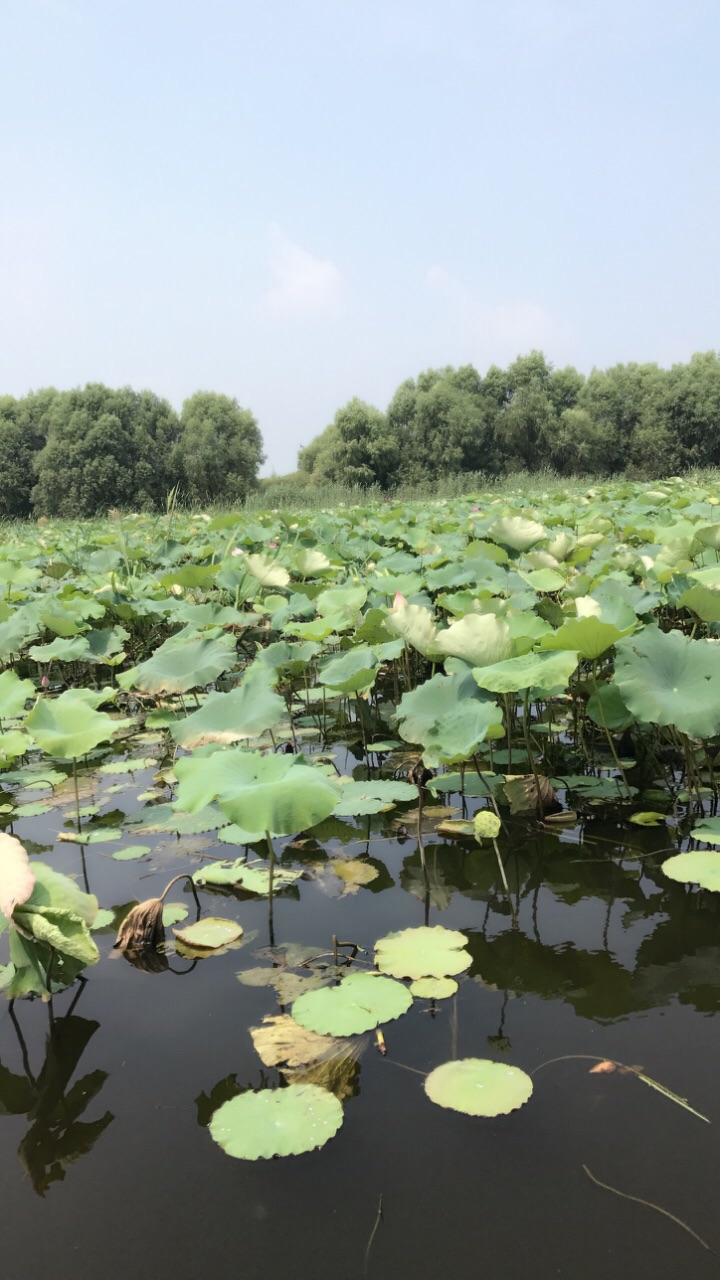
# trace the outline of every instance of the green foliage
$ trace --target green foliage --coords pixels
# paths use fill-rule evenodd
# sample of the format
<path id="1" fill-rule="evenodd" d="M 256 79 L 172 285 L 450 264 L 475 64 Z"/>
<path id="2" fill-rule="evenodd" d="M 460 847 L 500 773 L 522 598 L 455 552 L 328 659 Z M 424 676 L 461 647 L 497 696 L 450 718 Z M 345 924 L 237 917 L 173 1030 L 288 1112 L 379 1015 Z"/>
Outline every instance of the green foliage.
<path id="1" fill-rule="evenodd" d="M 257 484 L 257 472 L 264 458 L 261 435 L 256 420 L 250 411 L 239 406 L 236 400 L 213 392 L 198 392 L 183 403 L 180 436 L 173 454 L 173 467 L 184 497 L 191 502 L 241 502 Z"/>

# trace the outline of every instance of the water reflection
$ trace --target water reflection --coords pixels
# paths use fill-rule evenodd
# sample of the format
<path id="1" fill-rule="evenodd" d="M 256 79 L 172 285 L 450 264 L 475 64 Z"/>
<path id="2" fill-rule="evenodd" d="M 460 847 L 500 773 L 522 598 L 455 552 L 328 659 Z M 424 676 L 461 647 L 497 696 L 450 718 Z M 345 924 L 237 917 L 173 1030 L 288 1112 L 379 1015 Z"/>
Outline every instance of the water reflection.
<path id="1" fill-rule="evenodd" d="M 20 1023 L 13 1007 L 9 1013 L 20 1047 L 24 1074 L 15 1074 L 0 1064 L 0 1114 L 27 1116 L 30 1126 L 18 1149 L 19 1156 L 37 1194 L 43 1197 L 53 1182 L 62 1181 L 68 1165 L 90 1151 L 114 1118 L 110 1111 L 94 1121 L 82 1121 L 81 1117 L 100 1092 L 109 1074 L 97 1069 L 71 1083 L 86 1048 L 100 1024 L 75 1015 L 72 1011 L 62 1018 L 51 1021 L 46 1041 L 45 1058 L 39 1074 L 34 1076 Z"/>

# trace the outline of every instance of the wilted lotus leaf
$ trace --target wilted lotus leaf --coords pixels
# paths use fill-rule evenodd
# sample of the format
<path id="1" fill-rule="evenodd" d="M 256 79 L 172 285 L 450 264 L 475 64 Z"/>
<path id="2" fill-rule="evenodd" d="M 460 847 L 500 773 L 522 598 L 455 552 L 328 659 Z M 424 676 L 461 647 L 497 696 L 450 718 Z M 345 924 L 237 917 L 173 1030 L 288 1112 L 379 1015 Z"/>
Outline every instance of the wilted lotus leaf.
<path id="1" fill-rule="evenodd" d="M 376 879 L 379 873 L 377 868 L 366 862 L 350 860 L 334 859 L 330 864 L 333 872 L 344 884 L 346 893 L 356 892 L 358 888 L 371 882 Z"/>
<path id="2" fill-rule="evenodd" d="M 301 974 L 296 973 L 286 968 L 280 967 L 270 968 L 257 967 L 238 972 L 237 978 L 245 986 L 269 986 L 274 988 L 280 1005 L 291 1005 L 307 991 L 318 989 L 334 980 L 334 973 L 322 976 L 311 971 Z"/>
<path id="3" fill-rule="evenodd" d="M 702 888 L 712 891 L 720 891 L 720 852 L 706 850 L 679 854 L 672 857 L 662 864 L 662 872 L 671 879 L 683 883 L 696 883 Z"/>
<path id="4" fill-rule="evenodd" d="M 539 813 L 546 807 L 557 804 L 557 797 L 549 780 L 542 776 L 528 775 L 507 775 L 503 789 L 509 803 L 512 814 L 525 813 Z"/>
<path id="5" fill-rule="evenodd" d="M 463 972 L 473 963 L 470 954 L 463 949 L 468 939 L 461 932 L 438 926 L 431 927 L 422 926 L 388 934 L 376 943 L 375 960 L 380 971 L 398 978 L 418 979 L 425 977 L 445 978 Z"/>
<path id="6" fill-rule="evenodd" d="M 373 1029 L 381 1023 L 396 1019 L 412 1005 L 412 996 L 402 984 L 374 974 L 354 973 L 345 978 L 338 987 L 325 988 L 304 994 L 293 1004 L 292 1015 L 300 1024 L 319 1033 L 338 1036 L 355 1035 Z"/>
<path id="7" fill-rule="evenodd" d="M 429 1098 L 438 1105 L 470 1115 L 490 1117 L 508 1113 L 522 1106 L 530 1097 L 533 1091 L 532 1079 L 520 1069 L 484 1059 L 467 1058 L 448 1062 L 438 1067 L 427 1076 L 424 1087 Z"/>
<path id="8" fill-rule="evenodd" d="M 208 917 L 181 929 L 173 929 L 173 933 L 179 941 L 193 948 L 213 950 L 224 946 L 238 939 L 243 933 L 242 926 L 232 920 L 216 917 Z"/>
<path id="9" fill-rule="evenodd" d="M 214 1113 L 209 1126 L 210 1135 L 230 1155 L 236 1158 L 252 1160 L 299 1154 L 323 1146 L 341 1127 L 343 1116 L 342 1106 L 333 1094 L 313 1084 L 296 1084 L 276 1091 L 247 1092 L 225 1103 Z"/>
<path id="10" fill-rule="evenodd" d="M 347 1040 L 319 1034 L 302 1026 L 289 1014 L 265 1017 L 261 1026 L 249 1028 L 256 1051 L 266 1066 L 273 1067 L 283 1064 L 291 1067 L 305 1065 L 345 1052 L 350 1044 Z"/>

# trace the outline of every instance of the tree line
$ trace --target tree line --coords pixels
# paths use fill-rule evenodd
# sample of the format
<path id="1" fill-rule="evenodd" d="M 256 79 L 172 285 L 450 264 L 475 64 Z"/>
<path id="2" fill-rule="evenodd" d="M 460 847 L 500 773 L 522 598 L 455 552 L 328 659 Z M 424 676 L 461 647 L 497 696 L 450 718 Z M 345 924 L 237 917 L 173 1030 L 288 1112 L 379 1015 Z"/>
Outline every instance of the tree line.
<path id="1" fill-rule="evenodd" d="M 402 484 L 419 484 L 466 471 L 497 475 L 550 468 L 562 475 L 629 475 L 637 478 L 676 474 L 686 469 L 720 465 L 720 352 L 697 353 L 689 362 L 664 369 L 655 364 L 620 364 L 584 375 L 572 367 L 554 369 L 541 352 L 534 351 L 502 369 L 493 365 L 483 378 L 472 365 L 429 370 L 400 384 L 385 413 L 355 397 L 337 412 L 333 421 L 300 452 L 296 484 L 378 485 L 387 490 Z"/>
<path id="2" fill-rule="evenodd" d="M 20 398 L 0 397 L 0 518 L 13 519 L 34 516 L 90 517 L 114 507 L 163 510 L 174 487 L 187 503 L 223 502 L 241 504 L 257 483 L 258 470 L 264 459 L 261 434 L 253 414 L 228 396 L 200 391 L 186 400 L 179 415 L 169 403 L 149 391 L 136 392 L 130 388 L 112 389 L 100 384 L 88 384 L 85 388 L 68 391 L 45 389 Z"/>
<path id="3" fill-rule="evenodd" d="M 689 362 L 664 369 L 655 364 L 621 364 L 585 375 L 570 367 L 556 369 L 536 350 L 502 369 L 492 365 L 483 378 L 472 365 L 429 370 L 400 384 L 385 412 L 355 397 L 336 413 L 333 421 L 300 452 L 297 472 L 281 478 L 298 489 L 328 484 L 393 489 L 400 485 L 419 485 L 466 472 L 492 476 L 551 468 L 562 475 L 628 475 L 637 478 L 676 474 L 686 469 L 720 465 L 720 352 L 697 353 Z M 93 516 L 110 508 L 163 509 L 173 488 L 187 504 L 241 504 L 258 484 L 258 471 L 264 459 L 262 438 L 254 415 L 235 400 L 213 392 L 198 392 L 185 401 L 180 413 L 153 392 L 91 384 L 68 392 L 46 389 L 18 398 L 0 396 L 0 519 L 33 516 Z"/>

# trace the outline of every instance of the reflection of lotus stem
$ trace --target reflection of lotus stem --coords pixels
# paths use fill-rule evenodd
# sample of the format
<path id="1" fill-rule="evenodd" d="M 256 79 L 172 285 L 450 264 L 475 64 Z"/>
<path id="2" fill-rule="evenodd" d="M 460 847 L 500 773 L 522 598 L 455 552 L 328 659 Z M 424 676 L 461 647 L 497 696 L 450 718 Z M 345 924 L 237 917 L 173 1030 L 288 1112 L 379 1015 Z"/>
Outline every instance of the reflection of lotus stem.
<path id="1" fill-rule="evenodd" d="M 594 660 L 592 665 L 591 674 L 592 683 L 602 724 L 603 729 L 614 760 L 615 764 L 621 775 L 628 801 L 632 798 L 626 775 L 617 753 L 614 741 L 607 725 L 597 682 L 596 675 L 596 670 L 597 660 Z"/>
<path id="2" fill-rule="evenodd" d="M 269 942 L 270 946 L 274 946 L 273 899 L 274 866 L 275 860 L 275 854 L 270 832 L 266 829 L 265 836 L 268 850 L 269 868 L 268 911 L 268 926 Z"/>
<path id="3" fill-rule="evenodd" d="M 529 724 L 530 709 L 529 696 L 529 690 L 525 690 L 523 701 L 523 733 L 527 754 L 535 784 L 536 792 L 536 809 L 541 821 L 544 817 L 544 809 L 541 790 L 540 781 L 530 739 Z"/>

